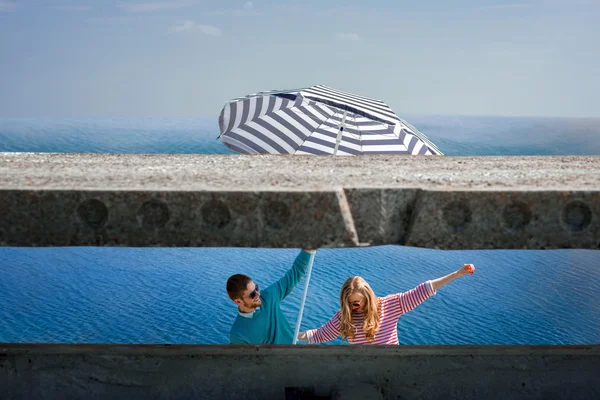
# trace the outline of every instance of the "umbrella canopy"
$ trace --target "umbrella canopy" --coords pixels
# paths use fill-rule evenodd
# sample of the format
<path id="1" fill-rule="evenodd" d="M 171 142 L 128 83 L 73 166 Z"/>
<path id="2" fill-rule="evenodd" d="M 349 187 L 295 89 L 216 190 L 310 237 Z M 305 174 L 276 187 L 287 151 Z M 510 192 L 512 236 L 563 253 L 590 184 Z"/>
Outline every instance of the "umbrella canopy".
<path id="1" fill-rule="evenodd" d="M 322 85 L 302 89 L 270 91 L 262 92 L 234 99 L 226 103 L 219 116 L 220 136 L 227 147 L 237 152 L 245 154 L 288 154 L 345 155 L 388 154 L 444 155 L 427 137 L 405 121 L 400 119 L 384 102 L 344 92 Z"/>

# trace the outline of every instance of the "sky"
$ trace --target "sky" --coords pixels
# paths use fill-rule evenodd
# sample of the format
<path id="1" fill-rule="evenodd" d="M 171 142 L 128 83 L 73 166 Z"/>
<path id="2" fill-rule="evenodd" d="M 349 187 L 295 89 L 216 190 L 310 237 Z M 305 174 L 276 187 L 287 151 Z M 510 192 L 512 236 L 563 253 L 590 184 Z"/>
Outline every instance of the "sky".
<path id="1" fill-rule="evenodd" d="M 516 0 L 511 2 L 488 0 L 383 0 L 379 1 L 297 0 L 158 0 L 124 1 L 102 0 L 0 0 L 0 117 L 216 117 L 227 100 L 264 90 L 297 88 L 320 84 L 387 102 L 397 114 L 537 116 L 560 117 L 600 117 L 600 0 Z"/>

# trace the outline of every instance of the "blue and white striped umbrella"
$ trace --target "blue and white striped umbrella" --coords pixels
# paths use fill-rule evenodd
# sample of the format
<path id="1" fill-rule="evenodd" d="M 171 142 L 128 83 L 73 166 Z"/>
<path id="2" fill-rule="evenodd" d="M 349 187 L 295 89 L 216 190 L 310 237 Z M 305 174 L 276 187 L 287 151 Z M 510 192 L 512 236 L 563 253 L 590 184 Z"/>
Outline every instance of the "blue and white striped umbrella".
<path id="1" fill-rule="evenodd" d="M 305 154 L 328 155 L 402 154 L 425 155 L 444 155 L 441 151 L 422 133 L 397 116 L 385 102 L 343 92 L 326 86 L 320 85 L 302 89 L 261 92 L 232 100 L 226 103 L 219 116 L 220 136 L 227 147 L 237 152 L 245 154 Z"/>

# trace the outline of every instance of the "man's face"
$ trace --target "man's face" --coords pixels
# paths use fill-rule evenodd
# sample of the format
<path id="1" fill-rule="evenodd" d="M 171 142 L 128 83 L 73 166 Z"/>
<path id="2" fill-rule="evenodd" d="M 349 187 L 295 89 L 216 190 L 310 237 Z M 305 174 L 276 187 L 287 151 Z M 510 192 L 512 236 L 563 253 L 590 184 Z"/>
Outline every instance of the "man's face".
<path id="1" fill-rule="evenodd" d="M 247 285 L 246 290 L 242 294 L 242 298 L 237 300 L 238 305 L 242 305 L 245 307 L 253 309 L 259 307 L 262 303 L 260 296 L 259 287 L 251 280 Z"/>

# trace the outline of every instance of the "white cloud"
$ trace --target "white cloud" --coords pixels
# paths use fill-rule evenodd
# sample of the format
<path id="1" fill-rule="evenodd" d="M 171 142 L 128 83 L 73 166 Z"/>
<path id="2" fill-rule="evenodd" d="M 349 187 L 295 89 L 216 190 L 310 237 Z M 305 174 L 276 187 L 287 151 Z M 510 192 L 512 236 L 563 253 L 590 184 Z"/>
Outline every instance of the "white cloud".
<path id="1" fill-rule="evenodd" d="M 349 33 L 337 33 L 337 38 L 341 40 L 358 41 L 361 39 L 357 33 L 347 32 Z"/>
<path id="2" fill-rule="evenodd" d="M 245 3 L 243 7 L 245 8 L 243 9 L 252 9 L 253 7 L 253 2 L 249 1 Z"/>
<path id="3" fill-rule="evenodd" d="M 174 27 L 173 26 L 173 31 L 177 32 L 181 32 L 192 31 L 195 29 L 195 24 L 192 22 L 188 20 L 189 21 L 185 21 L 181 24 Z"/>
<path id="4" fill-rule="evenodd" d="M 127 3 L 119 4 L 119 8 L 123 9 L 130 12 L 151 12 L 167 10 L 176 9 L 187 7 L 193 5 L 193 1 L 177 0 L 172 1 L 155 2 L 133 3 Z"/>
<path id="5" fill-rule="evenodd" d="M 212 25 L 207 25 L 197 24 L 191 21 L 187 20 L 179 24 L 172 28 L 172 32 L 201 32 L 201 33 L 213 36 L 222 36 L 222 30 Z"/>
<path id="6" fill-rule="evenodd" d="M 220 36 L 222 35 L 222 31 L 218 28 L 210 25 L 197 25 L 197 29 L 203 33 L 209 35 L 216 36 Z"/>
<path id="7" fill-rule="evenodd" d="M 9 1 L 4 1 L 0 0 L 0 12 L 10 12 L 15 11 L 17 6 L 16 3 L 17 2 Z"/>

